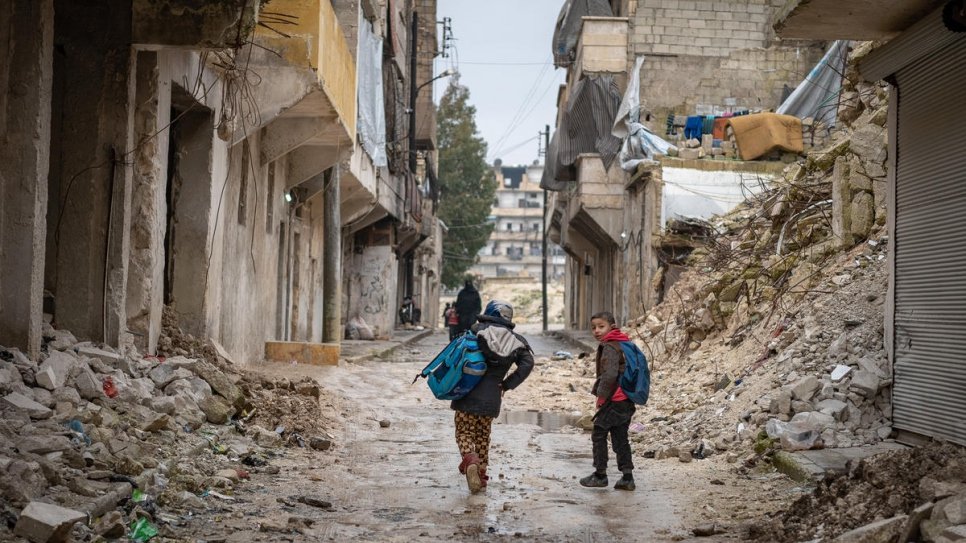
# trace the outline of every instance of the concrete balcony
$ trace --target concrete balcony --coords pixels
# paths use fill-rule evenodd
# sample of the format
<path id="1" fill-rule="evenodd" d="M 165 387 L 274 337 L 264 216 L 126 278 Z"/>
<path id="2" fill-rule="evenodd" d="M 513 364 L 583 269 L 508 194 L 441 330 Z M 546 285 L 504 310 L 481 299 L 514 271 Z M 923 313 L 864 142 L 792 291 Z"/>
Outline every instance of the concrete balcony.
<path id="1" fill-rule="evenodd" d="M 578 179 L 575 189 L 567 203 L 567 215 L 569 224 L 583 233 L 584 237 L 595 240 L 599 243 L 619 243 L 623 217 L 624 187 L 624 179 L 623 172 L 615 162 L 609 170 L 605 169 L 600 156 L 595 154 L 583 154 L 577 158 L 577 173 Z"/>
<path id="2" fill-rule="evenodd" d="M 220 0 L 205 2 L 194 0 L 132 0 L 132 43 L 144 46 L 184 47 L 190 49 L 219 49 L 241 47 L 250 37 L 255 26 L 259 3 L 246 0 Z"/>
<path id="3" fill-rule="evenodd" d="M 576 59 L 569 72 L 568 83 L 571 87 L 577 81 L 586 74 L 609 73 L 613 74 L 626 73 L 628 61 L 628 19 L 623 17 L 585 17 L 576 50 Z"/>
<path id="4" fill-rule="evenodd" d="M 356 64 L 331 3 L 327 0 L 273 0 L 266 9 L 277 17 L 282 16 L 292 24 L 266 23 L 276 31 L 261 26 L 256 29 L 255 38 L 258 53 L 253 52 L 252 62 L 263 82 L 256 91 L 256 98 L 267 93 L 264 110 L 259 112 L 263 118 L 283 117 L 288 119 L 315 118 L 323 121 L 327 129 L 311 136 L 304 144 L 316 146 L 334 146 L 350 150 L 356 135 Z M 271 99 L 273 95 L 298 97 L 293 101 L 289 99 L 288 103 Z M 284 89 L 285 93 L 279 93 L 273 89 Z M 299 86 L 304 86 L 303 92 L 297 92 Z"/>

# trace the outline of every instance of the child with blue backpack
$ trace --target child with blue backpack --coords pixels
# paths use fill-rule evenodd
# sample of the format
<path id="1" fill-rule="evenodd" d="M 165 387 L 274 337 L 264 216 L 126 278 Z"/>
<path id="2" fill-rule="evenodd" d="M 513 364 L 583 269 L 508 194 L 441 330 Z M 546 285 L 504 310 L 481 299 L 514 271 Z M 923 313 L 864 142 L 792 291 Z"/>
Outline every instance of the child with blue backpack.
<path id="1" fill-rule="evenodd" d="M 486 372 L 476 386 L 463 397 L 452 401 L 451 407 L 455 412 L 455 431 L 457 444 L 462 458 L 459 468 L 460 473 L 465 475 L 470 491 L 475 493 L 486 487 L 488 478 L 486 474 L 492 422 L 500 413 L 502 395 L 507 391 L 515 389 L 528 377 L 534 365 L 532 350 L 524 337 L 513 332 L 513 307 L 508 303 L 495 300 L 489 302 L 471 329 L 476 335 L 480 351 L 485 356 Z M 517 369 L 509 373 L 514 364 Z"/>
<path id="2" fill-rule="evenodd" d="M 615 484 L 614 489 L 631 491 L 635 489 L 632 455 L 628 437 L 629 426 L 636 409 L 634 404 L 622 388 L 619 382 L 625 371 L 626 361 L 622 343 L 632 341 L 618 326 L 612 313 L 602 310 L 591 317 L 592 333 L 599 343 L 596 354 L 596 379 L 591 392 L 596 395 L 597 412 L 594 418 L 592 437 L 594 473 L 579 480 L 581 485 L 587 487 L 606 487 L 608 483 L 607 473 L 608 455 L 607 439 L 609 434 L 622 478 Z"/>

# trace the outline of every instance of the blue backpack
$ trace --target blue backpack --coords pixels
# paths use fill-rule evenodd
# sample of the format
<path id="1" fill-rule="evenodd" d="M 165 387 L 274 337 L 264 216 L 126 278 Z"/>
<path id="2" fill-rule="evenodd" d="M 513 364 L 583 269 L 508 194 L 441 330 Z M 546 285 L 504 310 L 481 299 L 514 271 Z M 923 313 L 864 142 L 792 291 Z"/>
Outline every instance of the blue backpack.
<path id="1" fill-rule="evenodd" d="M 629 400 L 635 404 L 646 405 L 649 396 L 650 376 L 648 363 L 643 352 L 632 341 L 623 341 L 619 343 L 625 359 L 625 369 L 619 379 L 619 385 Z"/>
<path id="2" fill-rule="evenodd" d="M 413 383 L 420 377 L 426 378 L 429 387 L 437 399 L 446 400 L 457 400 L 463 398 L 479 383 L 486 371 L 487 367 L 484 355 L 479 349 L 476 335 L 472 331 L 468 332 L 454 340 L 445 348 L 414 378 Z"/>

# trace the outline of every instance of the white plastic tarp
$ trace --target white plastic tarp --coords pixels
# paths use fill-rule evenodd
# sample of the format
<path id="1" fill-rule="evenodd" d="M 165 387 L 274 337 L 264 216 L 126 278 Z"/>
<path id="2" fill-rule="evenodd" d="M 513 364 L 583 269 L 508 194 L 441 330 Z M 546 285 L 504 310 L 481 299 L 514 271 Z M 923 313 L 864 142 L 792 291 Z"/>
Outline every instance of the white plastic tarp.
<path id="1" fill-rule="evenodd" d="M 381 167 L 387 165 L 386 142 L 386 124 L 383 93 L 382 58 L 383 40 L 374 34 L 369 23 L 364 21 L 360 26 L 360 34 L 358 56 L 358 83 L 359 135 L 363 147 L 372 159 L 374 166 Z"/>
<path id="2" fill-rule="evenodd" d="M 648 161 L 653 161 L 657 155 L 664 155 L 674 146 L 652 132 L 640 122 L 641 111 L 640 98 L 640 73 L 645 60 L 645 56 L 639 56 L 629 77 L 628 86 L 619 107 L 611 132 L 613 136 L 624 139 L 619 155 L 621 167 L 626 171 L 635 171 L 639 164 Z"/>
<path id="3" fill-rule="evenodd" d="M 829 129 L 835 125 L 837 115 L 838 99 L 844 73 L 849 41 L 839 40 L 834 42 L 823 57 L 776 111 L 780 114 L 792 115 L 802 119 L 810 117 L 817 122 L 823 122 Z"/>

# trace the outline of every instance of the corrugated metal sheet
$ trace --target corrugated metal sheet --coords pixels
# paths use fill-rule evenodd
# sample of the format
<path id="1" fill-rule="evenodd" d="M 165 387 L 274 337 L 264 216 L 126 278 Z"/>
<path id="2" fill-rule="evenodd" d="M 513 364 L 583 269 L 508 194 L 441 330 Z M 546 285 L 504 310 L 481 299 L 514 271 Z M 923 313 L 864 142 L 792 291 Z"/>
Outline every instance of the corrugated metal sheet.
<path id="1" fill-rule="evenodd" d="M 944 26 L 941 7 L 913 25 L 907 30 L 884 46 L 870 53 L 867 58 L 860 63 L 860 72 L 867 80 L 874 81 L 882 79 L 905 68 L 924 56 L 957 40 L 961 35 L 950 31 Z"/>
<path id="2" fill-rule="evenodd" d="M 951 42 L 896 73 L 899 94 L 895 226 L 895 303 L 894 426 L 898 429 L 966 444 L 966 166 L 963 153 L 966 130 L 966 34 L 960 34 Z"/>

